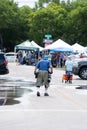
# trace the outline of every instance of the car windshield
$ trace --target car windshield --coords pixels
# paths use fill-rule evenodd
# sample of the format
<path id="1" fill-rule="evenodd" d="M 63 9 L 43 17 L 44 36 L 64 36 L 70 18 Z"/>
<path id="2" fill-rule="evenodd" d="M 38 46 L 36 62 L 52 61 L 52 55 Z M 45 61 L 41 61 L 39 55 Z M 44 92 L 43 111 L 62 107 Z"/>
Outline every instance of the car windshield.
<path id="1" fill-rule="evenodd" d="M 6 56 L 15 56 L 15 54 L 6 54 Z"/>

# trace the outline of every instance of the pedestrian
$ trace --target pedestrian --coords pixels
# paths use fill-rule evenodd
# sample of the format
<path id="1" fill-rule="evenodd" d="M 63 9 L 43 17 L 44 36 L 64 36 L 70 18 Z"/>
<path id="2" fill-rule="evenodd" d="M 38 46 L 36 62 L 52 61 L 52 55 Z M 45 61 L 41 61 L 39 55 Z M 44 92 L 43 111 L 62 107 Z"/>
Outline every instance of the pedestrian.
<path id="1" fill-rule="evenodd" d="M 48 57 L 48 59 L 51 63 L 52 57 L 52 55 L 49 50 L 48 50 L 45 55 L 49 56 Z"/>
<path id="2" fill-rule="evenodd" d="M 84 58 L 84 56 L 82 52 L 80 55 L 80 58 Z"/>
<path id="3" fill-rule="evenodd" d="M 20 49 L 17 53 L 17 58 L 16 56 L 17 60 L 17 61 L 19 65 L 22 64 L 23 64 L 23 54 L 21 50 Z"/>
<path id="4" fill-rule="evenodd" d="M 64 53 L 60 53 L 59 62 L 60 60 L 60 67 L 62 68 L 64 64 Z"/>
<path id="5" fill-rule="evenodd" d="M 48 60 L 48 56 L 46 55 L 39 61 L 38 61 L 37 65 L 35 67 L 34 74 L 36 74 L 38 70 L 38 74 L 36 82 L 37 92 L 37 96 L 40 96 L 40 91 L 39 91 L 41 86 L 44 85 L 45 89 L 44 96 L 49 96 L 48 92 L 49 82 L 48 80 L 49 76 L 49 71 L 51 75 L 53 72 L 53 68 L 50 61 Z"/>
<path id="6" fill-rule="evenodd" d="M 68 74 L 68 79 L 69 83 L 71 83 L 70 76 L 72 76 L 73 61 L 72 62 L 71 57 L 68 57 L 65 63 L 65 68 L 67 76 Z"/>
<path id="7" fill-rule="evenodd" d="M 59 67 L 59 63 L 60 53 L 58 52 L 55 58 L 56 59 L 56 63 L 57 67 Z"/>

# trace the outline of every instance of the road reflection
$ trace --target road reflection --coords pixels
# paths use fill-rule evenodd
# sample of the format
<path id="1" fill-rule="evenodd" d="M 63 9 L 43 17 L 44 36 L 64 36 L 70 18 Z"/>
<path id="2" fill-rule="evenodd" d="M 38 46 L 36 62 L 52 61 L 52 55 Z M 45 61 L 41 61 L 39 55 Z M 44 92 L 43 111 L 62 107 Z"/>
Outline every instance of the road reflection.
<path id="1" fill-rule="evenodd" d="M 11 105 L 20 103 L 20 101 L 19 100 L 15 100 L 15 98 L 17 98 L 21 97 L 25 94 L 30 94 L 28 93 L 33 92 L 32 87 L 35 87 L 35 83 L 30 81 L 19 80 L 15 80 L 11 79 L 13 80 L 9 79 L 0 79 L 0 105 Z"/>
<path id="2" fill-rule="evenodd" d="M 21 103 L 19 100 L 12 99 L 8 99 L 6 103 L 4 104 L 7 105 L 13 105 Z"/>

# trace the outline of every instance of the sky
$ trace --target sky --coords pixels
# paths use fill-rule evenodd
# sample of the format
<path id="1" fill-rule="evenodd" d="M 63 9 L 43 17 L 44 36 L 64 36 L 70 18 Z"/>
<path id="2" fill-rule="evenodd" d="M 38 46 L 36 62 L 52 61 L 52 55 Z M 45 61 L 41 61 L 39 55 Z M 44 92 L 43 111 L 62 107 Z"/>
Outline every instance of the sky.
<path id="1" fill-rule="evenodd" d="M 39 1 L 37 0 L 14 0 L 14 2 L 18 3 L 19 7 L 20 7 L 24 5 L 29 5 L 31 8 L 34 7 L 35 2 Z"/>
<path id="2" fill-rule="evenodd" d="M 39 1 L 37 0 L 14 0 L 14 2 L 18 3 L 19 7 L 20 7 L 24 5 L 29 5 L 32 9 L 34 6 L 35 2 Z M 68 0 L 64 0 L 66 1 Z"/>

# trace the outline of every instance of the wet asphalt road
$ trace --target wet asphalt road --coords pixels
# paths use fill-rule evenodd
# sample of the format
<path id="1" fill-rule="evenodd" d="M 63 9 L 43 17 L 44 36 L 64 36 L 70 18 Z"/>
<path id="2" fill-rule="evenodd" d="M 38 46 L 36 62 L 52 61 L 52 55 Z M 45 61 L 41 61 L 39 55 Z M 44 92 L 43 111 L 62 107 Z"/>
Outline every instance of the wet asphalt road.
<path id="1" fill-rule="evenodd" d="M 36 88 L 35 85 L 35 81 L 36 81 L 33 71 L 34 73 L 34 66 L 18 65 L 15 63 L 9 63 L 8 66 L 10 73 L 6 75 L 2 76 L 0 76 L 0 94 L 1 100 L 3 96 L 4 102 L 0 101 L 1 104 L 6 105 L 10 104 L 10 105 L 15 103 L 13 99 L 16 98 L 23 97 L 23 95 L 27 94 L 25 93 L 30 93 L 30 92 L 34 93 Z M 62 82 L 62 76 L 65 72 L 64 69 L 60 68 L 54 68 L 54 73 L 52 75 L 52 79 L 50 85 L 51 87 L 64 88 L 79 88 L 81 86 L 85 87 L 86 85 L 87 80 L 86 82 L 86 80 L 82 80 L 77 76 L 74 75 L 73 77 L 72 84 L 66 83 L 65 83 L 64 79 Z"/>
<path id="2" fill-rule="evenodd" d="M 34 71 L 34 66 L 18 65 L 15 63 L 9 63 L 8 67 L 9 67 L 10 72 L 8 75 L 0 76 L 0 89 L 3 90 L 4 87 L 5 89 L 4 94 L 7 98 L 5 105 L 1 106 L 0 107 L 0 130 L 7 130 L 5 129 L 13 130 L 19 130 L 17 129 L 26 130 L 59 130 L 86 130 L 87 128 L 87 90 L 85 89 L 75 89 L 81 85 L 85 86 L 87 85 L 87 81 L 86 80 L 82 80 L 77 76 L 74 75 L 73 78 L 72 84 L 62 82 L 62 76 L 65 72 L 64 69 L 58 68 L 54 68 L 54 71 L 52 75 L 52 80 L 50 85 L 49 92 L 50 96 L 49 97 L 45 97 L 43 96 L 44 92 L 44 87 L 41 88 L 41 97 L 38 98 L 36 95 L 36 91 L 35 82 L 36 80 L 33 73 Z M 6 93 L 9 88 L 10 94 Z M 1 94 L 2 94 L 2 91 L 1 92 L 0 90 Z"/>

